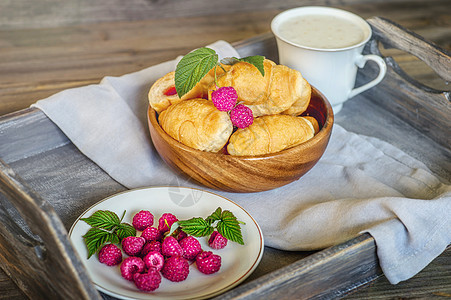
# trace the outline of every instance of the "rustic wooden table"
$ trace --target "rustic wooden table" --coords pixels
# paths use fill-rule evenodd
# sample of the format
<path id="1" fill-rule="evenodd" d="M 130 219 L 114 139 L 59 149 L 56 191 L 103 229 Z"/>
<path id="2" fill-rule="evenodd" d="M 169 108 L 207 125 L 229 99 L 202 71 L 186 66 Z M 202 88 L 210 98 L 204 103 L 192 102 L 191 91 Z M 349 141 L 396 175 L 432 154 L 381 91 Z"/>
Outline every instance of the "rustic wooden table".
<path id="1" fill-rule="evenodd" d="M 306 5 L 326 5 L 345 9 L 365 17 L 380 16 L 394 21 L 446 49 L 451 51 L 451 6 L 449 0 L 434 0 L 386 1 L 380 0 L 258 1 L 207 1 L 203 0 L 161 1 L 129 0 L 126 5 L 120 0 L 75 1 L 39 0 L 34 1 L 20 0 L 5 0 L 0 6 L 0 115 L 11 113 L 27 107 L 38 100 L 68 88 L 96 83 L 105 75 L 116 76 L 136 71 L 185 53 L 192 49 L 222 39 L 232 43 L 270 31 L 270 20 L 279 12 L 292 7 Z M 451 250 L 449 249 L 412 279 L 392 287 L 383 276 L 347 297 L 352 299 L 397 298 L 414 298 L 451 297 Z M 450 90 L 449 86 L 420 60 L 413 56 L 396 50 L 386 50 L 411 77 L 431 87 L 441 90 Z M 26 298 L 10 279 L 0 270 L 0 299 L 22 299 Z"/>

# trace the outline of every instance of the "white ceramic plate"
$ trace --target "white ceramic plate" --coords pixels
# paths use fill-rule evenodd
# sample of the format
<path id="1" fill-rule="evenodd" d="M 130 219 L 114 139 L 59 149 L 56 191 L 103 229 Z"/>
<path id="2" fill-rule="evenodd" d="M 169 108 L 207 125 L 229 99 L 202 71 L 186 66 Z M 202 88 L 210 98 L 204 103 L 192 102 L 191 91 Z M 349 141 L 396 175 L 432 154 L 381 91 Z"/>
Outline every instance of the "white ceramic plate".
<path id="1" fill-rule="evenodd" d="M 209 192 L 197 189 L 177 187 L 153 187 L 132 190 L 117 194 L 100 201 L 84 212 L 75 222 L 69 232 L 70 239 L 83 262 L 93 282 L 99 290 L 109 295 L 122 299 L 177 299 L 208 298 L 224 292 L 237 285 L 249 276 L 257 266 L 263 254 L 264 244 L 261 229 L 254 219 L 242 208 L 235 203 L 225 198 Z M 126 213 L 123 221 L 131 224 L 133 215 L 142 209 L 152 211 L 157 223 L 159 217 L 166 212 L 172 213 L 182 220 L 194 217 L 207 217 L 218 207 L 231 211 L 238 219 L 247 225 L 241 225 L 245 246 L 230 241 L 227 246 L 220 250 L 212 250 L 207 243 L 207 237 L 199 238 L 203 249 L 212 251 L 222 257 L 222 267 L 217 273 L 209 275 L 202 274 L 194 265 L 190 265 L 190 272 L 188 278 L 182 282 L 172 282 L 162 277 L 162 281 L 158 289 L 148 293 L 139 291 L 133 283 L 121 278 L 119 266 L 110 267 L 100 263 L 96 255 L 87 260 L 87 250 L 82 237 L 89 229 L 89 225 L 79 219 L 91 216 L 96 210 L 113 210 L 120 218 L 125 209 Z"/>

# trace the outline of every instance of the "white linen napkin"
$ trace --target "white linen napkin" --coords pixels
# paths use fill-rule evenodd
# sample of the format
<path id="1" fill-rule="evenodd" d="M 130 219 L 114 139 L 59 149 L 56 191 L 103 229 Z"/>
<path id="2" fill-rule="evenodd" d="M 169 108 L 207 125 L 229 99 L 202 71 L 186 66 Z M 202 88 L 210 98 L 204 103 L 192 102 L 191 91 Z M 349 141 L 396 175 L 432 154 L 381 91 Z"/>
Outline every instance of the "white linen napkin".
<path id="1" fill-rule="evenodd" d="M 354 134 L 335 124 L 327 150 L 316 166 L 299 180 L 278 189 L 258 193 L 238 194 L 213 191 L 236 202 L 247 210 L 257 221 L 262 228 L 266 245 L 287 250 L 307 250 L 320 249 L 343 242 L 363 232 L 368 232 L 375 238 L 379 260 L 384 273 L 390 282 L 394 284 L 412 277 L 439 255 L 451 241 L 451 186 L 441 182 L 425 165 L 396 148 L 378 139 Z M 191 180 L 177 175 L 160 158 L 151 142 L 146 120 L 148 103 L 147 93 L 153 82 L 168 72 L 174 70 L 179 59 L 175 59 L 137 72 L 118 77 L 105 77 L 99 84 L 66 90 L 39 101 L 33 105 L 43 111 L 70 139 L 79 150 L 96 163 L 114 179 L 129 188 L 148 186 L 172 185 L 204 188 Z M 215 49 L 221 57 L 239 56 L 233 47 L 224 41 L 219 41 L 208 47 Z"/>

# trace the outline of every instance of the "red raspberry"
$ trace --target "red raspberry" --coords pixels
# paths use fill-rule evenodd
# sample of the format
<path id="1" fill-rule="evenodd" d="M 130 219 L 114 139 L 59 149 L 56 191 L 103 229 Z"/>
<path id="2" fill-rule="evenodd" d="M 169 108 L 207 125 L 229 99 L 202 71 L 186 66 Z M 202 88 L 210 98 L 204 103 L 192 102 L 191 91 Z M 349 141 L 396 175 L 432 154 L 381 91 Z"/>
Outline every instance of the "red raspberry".
<path id="1" fill-rule="evenodd" d="M 148 211 L 144 210 L 142 210 L 135 214 L 132 221 L 132 225 L 136 228 L 134 229 L 141 231 L 148 227 L 153 225 L 154 219 L 153 215 Z"/>
<path id="2" fill-rule="evenodd" d="M 210 251 L 205 251 L 201 253 L 196 257 L 196 264 L 199 271 L 205 274 L 211 274 L 215 273 L 220 270 L 221 264 L 221 257 L 218 255 L 214 254 Z"/>
<path id="3" fill-rule="evenodd" d="M 142 237 L 146 239 L 146 241 L 158 240 L 161 238 L 161 234 L 159 230 L 157 228 L 150 226 L 149 226 L 142 231 L 141 236 Z"/>
<path id="4" fill-rule="evenodd" d="M 163 241 L 161 247 L 161 251 L 163 255 L 168 256 L 182 256 L 183 254 L 183 250 L 182 248 L 176 239 L 172 236 L 167 236 Z"/>
<path id="5" fill-rule="evenodd" d="M 145 265 L 142 259 L 137 257 L 129 257 L 125 259 L 124 260 L 120 267 L 122 277 L 123 277 L 128 280 L 132 281 L 135 273 L 141 273 L 145 270 Z"/>
<path id="6" fill-rule="evenodd" d="M 122 253 L 121 251 L 116 245 L 112 244 L 108 244 L 104 246 L 103 246 L 99 252 L 98 257 L 100 262 L 105 264 L 109 266 L 119 265 L 122 261 Z"/>
<path id="7" fill-rule="evenodd" d="M 212 92 L 211 97 L 213 103 L 216 108 L 221 111 L 228 111 L 232 110 L 235 105 L 237 101 L 238 96 L 236 91 L 233 87 L 229 86 L 227 87 L 222 87 Z"/>
<path id="8" fill-rule="evenodd" d="M 154 251 L 162 253 L 161 252 L 161 242 L 157 241 L 150 241 L 145 244 L 141 252 L 141 257 L 143 257 L 149 253 L 150 252 Z"/>
<path id="9" fill-rule="evenodd" d="M 135 273 L 133 279 L 138 289 L 144 291 L 152 291 L 156 290 L 159 286 L 161 282 L 161 276 L 159 272 L 151 269 L 146 273 Z"/>
<path id="10" fill-rule="evenodd" d="M 158 230 L 162 233 L 169 231 L 169 230 L 173 223 L 174 223 L 178 220 L 176 216 L 170 213 L 165 213 L 160 217 L 159 221 Z"/>
<path id="11" fill-rule="evenodd" d="M 161 271 L 162 275 L 167 279 L 174 282 L 178 282 L 182 281 L 186 279 L 189 273 L 189 264 L 187 260 L 180 256 L 170 256 L 165 262 L 163 267 Z"/>
<path id="12" fill-rule="evenodd" d="M 251 125 L 252 124 L 254 119 L 253 114 L 251 109 L 246 106 L 242 104 L 238 104 L 235 108 L 231 110 L 230 115 L 231 120 L 233 125 L 234 125 L 240 128 L 245 128 Z"/>
<path id="13" fill-rule="evenodd" d="M 122 241 L 122 248 L 127 255 L 131 256 L 135 256 L 139 255 L 145 243 L 145 239 L 141 237 L 130 236 L 125 238 Z"/>
<path id="14" fill-rule="evenodd" d="M 221 235 L 218 231 L 214 231 L 210 237 L 208 241 L 209 246 L 212 248 L 217 250 L 220 249 L 224 248 L 227 244 L 227 239 Z"/>
<path id="15" fill-rule="evenodd" d="M 149 252 L 143 259 L 143 260 L 145 264 L 148 269 L 154 268 L 156 271 L 160 271 L 162 268 L 164 264 L 164 257 L 161 253 L 156 251 L 151 251 L 153 252 Z"/>
<path id="16" fill-rule="evenodd" d="M 183 250 L 183 257 L 188 260 L 194 260 L 198 254 L 203 251 L 202 250 L 201 245 L 197 239 L 191 236 L 188 236 L 180 241 L 180 245 Z"/>

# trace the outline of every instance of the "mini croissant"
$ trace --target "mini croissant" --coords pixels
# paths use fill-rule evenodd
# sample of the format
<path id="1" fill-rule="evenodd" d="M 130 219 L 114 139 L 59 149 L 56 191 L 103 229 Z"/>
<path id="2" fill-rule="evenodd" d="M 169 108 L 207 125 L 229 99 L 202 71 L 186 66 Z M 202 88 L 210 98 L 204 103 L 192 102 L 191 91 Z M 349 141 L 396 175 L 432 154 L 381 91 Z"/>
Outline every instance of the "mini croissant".
<path id="1" fill-rule="evenodd" d="M 232 155 L 242 156 L 247 155 L 260 155 L 277 152 L 300 144 L 312 138 L 314 135 L 315 130 L 311 122 L 305 118 L 279 114 L 281 115 L 271 115 L 259 117 L 255 119 L 253 124 L 246 128 L 240 129 L 233 133 L 229 140 L 227 148 L 228 153 Z"/>
<path id="2" fill-rule="evenodd" d="M 230 66 L 226 65 L 222 65 L 223 68 L 219 67 L 211 69 L 191 90 L 180 98 L 175 89 L 175 72 L 170 72 L 156 81 L 151 87 L 148 93 L 148 98 L 150 106 L 158 113 L 160 113 L 171 105 L 187 99 L 200 98 L 208 98 L 208 88 L 214 83 L 215 71 L 217 76 L 223 75 L 224 71 L 230 69 Z"/>
<path id="3" fill-rule="evenodd" d="M 222 149 L 227 142 L 233 130 L 233 126 L 227 112 L 218 111 L 210 100 L 196 98 L 188 100 L 182 101 L 175 104 L 171 105 L 159 115 L 159 122 L 164 131 L 173 138 L 185 145 L 203 151 L 217 152 Z"/>
<path id="4" fill-rule="evenodd" d="M 256 67 L 246 62 L 239 62 L 232 65 L 228 71 L 218 77 L 218 86 L 233 86 L 237 92 L 239 102 L 249 107 L 253 112 L 254 116 L 270 115 L 283 113 L 293 115 L 298 115 L 305 111 L 310 101 L 311 92 L 311 88 L 307 81 L 303 78 L 300 72 L 282 65 L 277 65 L 266 58 L 263 63 L 264 66 L 265 76 L 263 77 Z M 210 92 L 217 87 L 211 85 Z"/>

